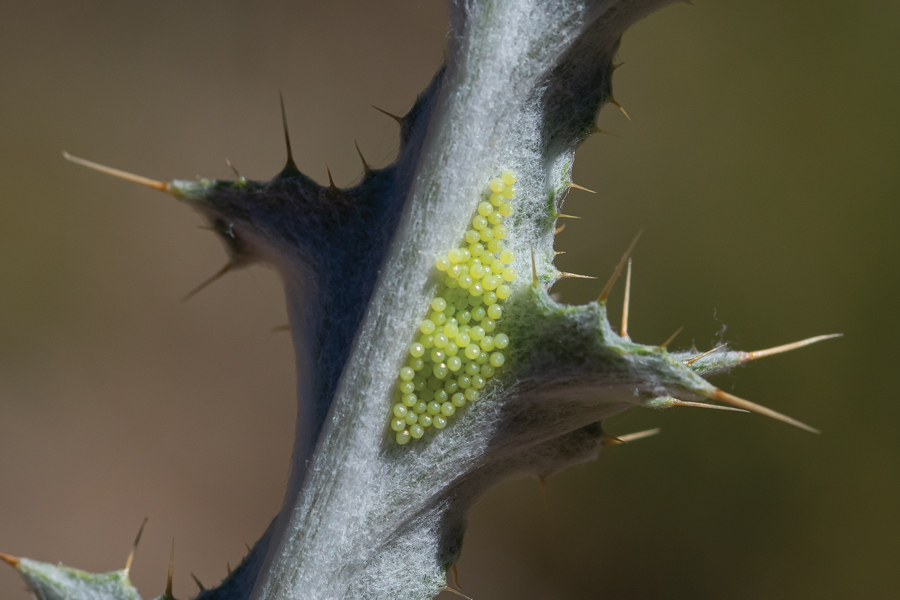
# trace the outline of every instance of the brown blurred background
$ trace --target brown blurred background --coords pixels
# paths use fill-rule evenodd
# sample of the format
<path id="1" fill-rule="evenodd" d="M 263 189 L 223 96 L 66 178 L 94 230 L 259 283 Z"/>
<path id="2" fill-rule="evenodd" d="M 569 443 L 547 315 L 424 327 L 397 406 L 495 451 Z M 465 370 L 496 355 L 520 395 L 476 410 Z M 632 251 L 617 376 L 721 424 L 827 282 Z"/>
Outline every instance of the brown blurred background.
<path id="1" fill-rule="evenodd" d="M 739 349 L 757 349 L 822 333 L 845 332 L 845 338 L 748 366 L 715 381 L 727 389 L 806 421 L 826 432 L 819 437 L 755 416 L 691 410 L 629 412 L 608 426 L 614 434 L 661 426 L 662 436 L 604 452 L 599 460 L 550 479 L 546 507 L 535 480 L 513 481 L 490 492 L 473 513 L 460 568 L 461 584 L 477 600 L 900 598 L 900 451 L 896 386 L 898 210 L 900 4 L 889 0 L 728 3 L 703 0 L 657 13 L 625 35 L 614 89 L 634 121 L 608 108 L 599 123 L 619 136 L 594 136 L 577 155 L 576 180 L 599 194 L 572 193 L 565 212 L 581 215 L 558 238 L 561 269 L 605 277 L 638 228 L 646 231 L 635 256 L 631 331 L 636 340 L 657 344 L 684 325 L 675 347 L 711 348 L 720 332 Z M 354 139 L 373 165 L 388 164 L 399 146 L 396 125 L 368 105 L 400 112 L 407 108 L 441 62 L 447 14 L 442 2 L 64 2 L 0 1 L 0 403 L 0 551 L 102 572 L 120 568 L 142 517 L 151 517 L 132 575 L 145 599 L 163 591 L 169 542 L 176 537 L 175 595 L 192 597 L 191 570 L 208 586 L 216 583 L 260 534 L 281 503 L 292 439 L 294 371 L 288 335 L 269 332 L 286 321 L 280 286 L 273 273 L 257 267 L 226 277 L 186 304 L 180 297 L 225 263 L 223 251 L 195 213 L 168 197 L 65 163 L 61 150 L 155 178 L 230 177 L 226 156 L 247 176 L 267 180 L 284 162 L 276 92 L 284 92 L 300 169 L 323 181 L 328 162 L 339 185 L 351 184 L 361 175 Z M 601 284 L 578 281 L 556 287 L 570 303 L 587 302 Z M 1 569 L 0 597 L 25 600 L 22 584 L 11 569 Z M 618 320 L 620 295 L 610 310 Z"/>

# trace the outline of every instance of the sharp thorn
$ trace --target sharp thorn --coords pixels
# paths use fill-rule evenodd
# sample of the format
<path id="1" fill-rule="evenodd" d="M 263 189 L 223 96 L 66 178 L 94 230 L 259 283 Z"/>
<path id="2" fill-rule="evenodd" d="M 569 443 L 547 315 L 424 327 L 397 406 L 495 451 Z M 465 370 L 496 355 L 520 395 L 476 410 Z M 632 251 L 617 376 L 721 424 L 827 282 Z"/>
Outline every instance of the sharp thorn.
<path id="1" fill-rule="evenodd" d="M 609 434 L 604 432 L 601 434 L 600 441 L 601 447 L 604 447 L 612 445 L 616 445 L 626 443 L 618 437 Z"/>
<path id="2" fill-rule="evenodd" d="M 536 267 L 536 263 L 533 245 L 530 247 L 531 257 L 531 262 L 533 279 L 532 286 L 535 288 L 537 288 L 539 284 L 538 276 Z"/>
<path id="3" fill-rule="evenodd" d="M 228 166 L 239 180 L 244 178 L 240 175 L 240 173 L 239 172 L 229 159 L 226 156 L 225 161 Z"/>
<path id="4" fill-rule="evenodd" d="M 622 270 L 625 266 L 642 234 L 643 230 L 640 230 L 615 268 L 613 273 L 598 298 L 598 303 L 605 303 L 609 296 L 616 281 L 620 275 Z"/>
<path id="5" fill-rule="evenodd" d="M 362 163 L 364 167 L 364 171 L 367 173 L 371 171 L 371 169 L 364 157 L 359 147 L 358 142 L 355 141 L 355 146 Z"/>
<path id="6" fill-rule="evenodd" d="M 168 572 L 166 588 L 164 598 L 169 599 L 173 598 L 172 587 L 173 582 L 174 562 L 174 556 L 175 546 L 174 537 L 173 537 L 170 555 L 170 559 L 168 568 Z"/>
<path id="7" fill-rule="evenodd" d="M 132 565 L 137 548 L 141 538 L 144 528 L 148 520 L 148 517 L 145 517 L 139 529 L 135 539 L 132 546 L 131 550 L 126 560 L 125 568 L 123 569 L 126 574 L 128 574 Z"/>
<path id="8" fill-rule="evenodd" d="M 338 191 L 339 189 L 335 184 L 330 169 L 326 163 L 326 170 L 328 175 L 329 183 L 329 190 L 334 191 Z"/>
<path id="9" fill-rule="evenodd" d="M 566 251 L 556 251 L 555 254 L 556 255 L 566 254 Z"/>
<path id="10" fill-rule="evenodd" d="M 205 591 L 205 588 L 201 581 L 199 580 L 195 574 L 191 572 L 190 575 L 198 587 L 200 591 L 201 592 Z"/>
<path id="11" fill-rule="evenodd" d="M 585 187 L 572 183 L 570 183 L 568 187 L 571 188 L 580 190 L 588 192 L 594 194 L 598 193 Z"/>
<path id="12" fill-rule="evenodd" d="M 623 306 L 621 332 L 620 334 L 622 338 L 629 339 L 628 332 L 629 309 L 632 271 L 632 259 L 629 257 L 627 265 L 624 299 Z"/>
<path id="13" fill-rule="evenodd" d="M 672 343 L 677 336 L 683 331 L 684 327 L 682 325 L 662 344 L 658 347 L 662 349 L 666 349 L 670 343 Z"/>
<path id="14" fill-rule="evenodd" d="M 791 343 L 778 346 L 763 350 L 749 352 L 745 353 L 746 357 L 743 362 L 745 362 L 786 352 L 817 343 L 825 340 L 842 337 L 842 333 L 817 336 Z"/>
<path id="15" fill-rule="evenodd" d="M 71 155 L 63 150 L 63 156 L 66 160 L 105 174 L 128 181 L 136 183 L 166 193 L 170 193 L 171 189 L 169 183 L 155 180 L 123 171 Z"/>
<path id="16" fill-rule="evenodd" d="M 691 366 L 696 362 L 708 356 L 725 347 L 726 347 L 726 344 L 722 344 L 712 349 L 690 358 L 685 360 L 684 363 L 687 366 Z"/>
<path id="17" fill-rule="evenodd" d="M 227 575 L 228 573 L 229 577 L 232 573 L 232 569 L 229 562 L 226 562 Z"/>
<path id="18" fill-rule="evenodd" d="M 573 278 L 584 279 L 591 279 L 595 281 L 596 277 L 565 272 L 561 272 L 557 275 L 557 279 Z"/>
<path id="19" fill-rule="evenodd" d="M 271 331 L 273 333 L 288 331 L 290 331 L 290 325 L 288 324 L 283 324 L 285 325 L 281 325 L 273 327 Z"/>
<path id="20" fill-rule="evenodd" d="M 559 213 L 555 214 L 555 218 L 564 218 L 575 219 L 579 219 L 582 217 L 577 216 Z"/>
<path id="21" fill-rule="evenodd" d="M 189 300 L 201 291 L 214 282 L 231 271 L 234 267 L 233 263 L 229 262 L 212 276 L 204 281 L 183 297 L 182 301 L 185 302 Z"/>
<path id="22" fill-rule="evenodd" d="M 13 567 L 17 569 L 20 563 L 20 559 L 10 555 L 2 553 L 0 553 L 0 561 L 4 562 Z"/>
<path id="23" fill-rule="evenodd" d="M 562 224 L 561 226 L 557 227 L 554 231 L 554 235 L 558 235 L 560 233 L 565 229 L 566 225 L 567 224 Z"/>
<path id="24" fill-rule="evenodd" d="M 449 586 L 445 586 L 442 591 L 446 591 L 462 597 L 467 599 L 468 600 L 474 600 L 460 591 L 453 588 Z"/>
<path id="25" fill-rule="evenodd" d="M 279 91 L 279 96 L 281 112 L 287 155 L 285 169 L 289 169 L 296 170 L 297 168 L 293 158 L 286 113 L 282 91 Z"/>
<path id="26" fill-rule="evenodd" d="M 619 436 L 618 438 L 621 443 L 629 443 L 659 434 L 662 430 L 659 428 L 655 428 L 647 430 Z"/>
<path id="27" fill-rule="evenodd" d="M 624 60 L 623 62 L 616 64 L 612 65 L 612 70 L 614 71 L 616 70 L 625 64 Z"/>
<path id="28" fill-rule="evenodd" d="M 622 105 L 618 103 L 612 95 L 609 96 L 608 102 L 612 104 L 618 108 L 630 122 L 631 118 L 630 117 Z"/>
<path id="29" fill-rule="evenodd" d="M 252 549 L 250 545 L 246 543 L 245 542 L 245 546 L 249 555 L 250 552 L 252 552 Z"/>
<path id="30" fill-rule="evenodd" d="M 591 129 L 590 134 L 604 134 L 609 135 L 615 137 L 621 137 L 609 131 L 608 131 L 600 129 L 600 128 L 595 126 Z"/>
<path id="31" fill-rule="evenodd" d="M 745 410 L 742 408 L 735 408 L 732 406 L 720 406 L 717 404 L 711 404 L 707 402 L 690 402 L 669 396 L 666 398 L 658 398 L 651 403 L 651 406 L 662 406 L 666 407 L 679 406 L 688 406 L 694 408 L 710 408 L 714 410 L 727 410 L 733 412 L 750 412 L 749 410 Z"/>
<path id="32" fill-rule="evenodd" d="M 376 106 L 372 105 L 372 109 L 373 108 L 386 115 L 398 122 L 402 127 L 403 123 L 403 118 L 386 111 Z"/>
<path id="33" fill-rule="evenodd" d="M 715 400 L 765 416 L 794 426 L 812 433 L 821 433 L 820 431 L 801 422 L 776 411 L 750 401 L 735 396 L 717 388 L 713 388 L 713 391 L 699 391 L 704 395 L 713 400 Z"/>
<path id="34" fill-rule="evenodd" d="M 456 564 L 451 566 L 450 571 L 453 581 L 454 587 L 461 590 L 462 589 L 459 583 L 458 574 L 458 569 Z"/>
<path id="35" fill-rule="evenodd" d="M 692 407 L 710 409 L 736 412 L 749 413 L 750 411 L 729 406 L 722 406 L 708 403 L 684 401 L 674 398 L 669 398 L 665 404 L 669 406 Z"/>

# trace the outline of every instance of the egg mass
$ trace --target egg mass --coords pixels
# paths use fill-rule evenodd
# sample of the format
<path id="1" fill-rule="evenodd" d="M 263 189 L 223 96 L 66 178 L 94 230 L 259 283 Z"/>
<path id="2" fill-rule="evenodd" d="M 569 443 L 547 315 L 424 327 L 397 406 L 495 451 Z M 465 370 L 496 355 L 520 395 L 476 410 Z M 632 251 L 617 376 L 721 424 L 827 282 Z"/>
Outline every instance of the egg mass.
<path id="1" fill-rule="evenodd" d="M 451 423 L 456 413 L 479 398 L 479 391 L 501 372 L 506 360 L 504 351 L 512 341 L 504 331 L 502 302 L 510 296 L 509 284 L 517 278 L 516 270 L 508 266 L 516 258 L 512 251 L 504 248 L 503 240 L 509 233 L 502 221 L 516 212 L 511 200 L 516 197 L 516 173 L 508 169 L 491 180 L 460 244 L 437 257 L 434 263 L 440 277 L 437 291 L 418 327 L 418 334 L 408 347 L 406 365 L 400 369 L 390 424 L 398 444 L 404 445 L 423 437 L 429 428 L 442 429 Z"/>

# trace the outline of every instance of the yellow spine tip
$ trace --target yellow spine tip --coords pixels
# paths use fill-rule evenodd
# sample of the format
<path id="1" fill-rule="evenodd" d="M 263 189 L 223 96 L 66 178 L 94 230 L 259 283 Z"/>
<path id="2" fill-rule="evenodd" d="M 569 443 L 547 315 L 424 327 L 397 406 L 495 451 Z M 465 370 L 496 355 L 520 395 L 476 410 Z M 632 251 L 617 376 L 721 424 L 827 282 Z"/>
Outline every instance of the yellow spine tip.
<path id="1" fill-rule="evenodd" d="M 8 564 L 14 568 L 18 568 L 20 563 L 20 559 L 10 555 L 2 553 L 0 553 L 0 561 L 4 562 Z"/>

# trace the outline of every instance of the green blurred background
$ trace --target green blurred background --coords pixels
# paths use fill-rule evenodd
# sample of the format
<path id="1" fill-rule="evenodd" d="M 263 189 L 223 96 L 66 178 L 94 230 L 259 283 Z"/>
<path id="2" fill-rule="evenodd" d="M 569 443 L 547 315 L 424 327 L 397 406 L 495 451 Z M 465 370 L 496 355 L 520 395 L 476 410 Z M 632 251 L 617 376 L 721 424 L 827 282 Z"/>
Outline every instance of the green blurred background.
<path id="1" fill-rule="evenodd" d="M 895 391 L 898 281 L 900 3 L 884 0 L 801 2 L 699 2 L 668 8 L 636 26 L 624 37 L 614 89 L 634 120 L 607 108 L 598 123 L 618 136 L 593 136 L 578 153 L 575 181 L 600 193 L 572 192 L 565 211 L 583 216 L 558 237 L 561 269 L 605 277 L 637 229 L 646 229 L 635 255 L 631 332 L 638 341 L 657 344 L 684 325 L 675 347 L 710 348 L 721 335 L 740 349 L 758 349 L 822 333 L 844 332 L 845 338 L 748 366 L 715 381 L 724 388 L 799 418 L 825 431 L 818 437 L 760 417 L 698 410 L 631 411 L 608 425 L 612 434 L 662 426 L 662 436 L 603 452 L 599 460 L 550 479 L 546 505 L 535 480 L 512 481 L 492 491 L 474 510 L 460 567 L 461 585 L 478 600 L 853 598 L 900 598 L 900 449 Z M 354 139 L 374 166 L 390 163 L 399 143 L 395 124 L 368 106 L 405 111 L 442 61 L 447 12 L 442 2 L 0 2 L 0 281 L 0 551 L 97 571 L 120 569 L 143 516 L 151 518 L 132 575 L 145 598 L 163 591 L 169 542 L 176 536 L 175 596 L 193 596 L 189 571 L 212 586 L 236 563 L 279 508 L 288 471 L 294 408 L 292 354 L 288 335 L 269 332 L 286 321 L 280 285 L 272 272 L 257 267 L 228 276 L 186 304 L 180 297 L 226 262 L 222 249 L 194 212 L 163 195 L 64 163 L 61 150 L 155 178 L 229 177 L 226 156 L 248 177 L 269 179 L 284 163 L 276 92 L 284 91 L 299 167 L 322 182 L 328 162 L 339 185 L 351 185 L 361 174 Z M 601 283 L 578 281 L 557 286 L 567 302 L 584 303 L 597 295 Z M 1 569 L 0 598 L 27 598 L 12 569 Z M 615 297 L 610 314 L 617 320 L 622 297 Z"/>

